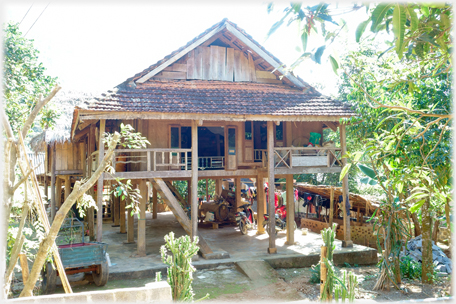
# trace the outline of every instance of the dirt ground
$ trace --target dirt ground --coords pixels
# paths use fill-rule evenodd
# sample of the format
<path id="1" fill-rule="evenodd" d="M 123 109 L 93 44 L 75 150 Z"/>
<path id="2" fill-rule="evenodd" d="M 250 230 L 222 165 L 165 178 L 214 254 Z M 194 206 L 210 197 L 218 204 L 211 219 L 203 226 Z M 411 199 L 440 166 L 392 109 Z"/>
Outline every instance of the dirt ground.
<path id="1" fill-rule="evenodd" d="M 232 286 L 226 281 L 218 284 L 218 288 L 214 289 L 209 286 L 205 282 L 205 287 L 200 286 L 202 282 L 198 282 L 198 276 L 207 276 L 211 270 L 202 271 L 198 271 L 195 278 L 194 287 L 194 291 L 197 299 L 208 293 L 211 295 L 207 301 L 213 300 L 218 302 L 223 301 L 231 302 L 252 301 L 295 301 L 300 300 L 319 301 L 320 285 L 308 282 L 311 276 L 311 268 L 291 268 L 289 269 L 276 269 L 280 277 L 277 282 L 263 286 L 256 286 L 246 278 L 237 282 L 238 283 Z M 414 300 L 419 299 L 443 297 L 451 295 L 451 281 L 450 277 L 441 278 L 439 281 L 432 285 L 422 284 L 418 280 L 414 281 L 404 279 L 401 287 L 406 291 L 402 292 L 392 287 L 389 291 L 381 291 L 375 292 L 371 290 L 375 284 L 378 271 L 377 266 L 363 266 L 361 267 L 350 267 L 338 268 L 337 271 L 343 270 L 352 271 L 357 276 L 359 284 L 359 288 L 356 294 L 356 299 L 370 299 L 381 302 L 388 301 Z M 240 286 L 236 291 L 235 286 Z"/>
<path id="2" fill-rule="evenodd" d="M 204 302 L 238 302 L 275 301 L 282 302 L 304 300 L 319 302 L 320 285 L 309 282 L 311 275 L 311 268 L 299 268 L 275 269 L 280 276 L 275 282 L 268 284 L 257 284 L 241 273 L 233 266 L 220 266 L 214 269 L 197 270 L 194 274 L 193 290 L 195 294 L 195 301 L 209 294 L 208 298 Z M 405 289 L 406 294 L 393 288 L 389 291 L 372 292 L 378 272 L 377 266 L 362 266 L 360 267 L 352 267 L 336 268 L 336 273 L 342 270 L 353 271 L 359 281 L 359 288 L 356 294 L 356 299 L 371 299 L 375 301 L 384 302 L 443 297 L 451 295 L 451 277 L 443 277 L 433 285 L 422 284 L 417 280 L 413 281 L 404 279 L 401 287 Z M 133 287 L 142 287 L 149 282 L 153 282 L 154 278 L 119 280 L 109 280 L 105 286 L 98 287 L 82 278 L 71 282 L 73 292 L 78 292 Z M 12 288 L 14 298 L 18 296 L 23 287 L 22 282 L 14 281 Z M 62 286 L 57 286 L 56 293 L 64 293 Z"/>

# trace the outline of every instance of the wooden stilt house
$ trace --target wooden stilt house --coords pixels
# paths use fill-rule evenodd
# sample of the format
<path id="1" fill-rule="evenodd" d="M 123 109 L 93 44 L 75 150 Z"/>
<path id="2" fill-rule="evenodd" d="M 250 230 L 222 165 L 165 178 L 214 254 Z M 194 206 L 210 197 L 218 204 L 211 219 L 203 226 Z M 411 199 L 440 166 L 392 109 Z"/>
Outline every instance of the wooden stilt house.
<path id="1" fill-rule="evenodd" d="M 293 174 L 340 172 L 344 164 L 340 156 L 345 153 L 345 125 L 339 123 L 339 119 L 355 115 L 347 104 L 322 95 L 306 82 L 292 74 L 285 74 L 281 67 L 282 63 L 234 23 L 225 19 L 210 28 L 176 51 L 99 97 L 95 98 L 84 106 L 77 106 L 74 111 L 71 132 L 72 147 L 79 147 L 83 152 L 83 174 L 89 175 L 99 157 L 104 153 L 103 146 L 98 143 L 103 133 L 119 130 L 120 123 L 128 123 L 149 139 L 150 145 L 145 149 L 136 150 L 120 149 L 115 151 L 114 166 L 116 170 L 113 176 L 131 179 L 145 194 L 147 181 L 164 198 L 187 233 L 193 236 L 198 235 L 197 179 L 211 179 L 234 178 L 238 185 L 241 178 L 255 178 L 260 186 L 265 179 L 272 181 L 276 178 L 286 177 L 288 194 L 293 194 Z M 174 180 L 189 180 L 191 220 L 186 215 L 174 195 L 170 182 Z M 317 133 L 321 139 L 324 127 L 335 131 L 339 127 L 341 146 L 308 147 L 309 139 Z M 145 255 L 145 221 L 138 221 L 138 255 Z M 114 177 L 105 173 L 98 182 L 98 190 L 109 183 Z M 270 234 L 268 252 L 276 253 L 275 234 Z M 202 238 L 199 244 L 203 255 L 212 253 L 210 248 Z M 132 219 L 128 218 L 127 240 L 133 241 Z M 345 219 L 348 230 L 343 246 L 350 246 L 349 220 Z M 258 219 L 262 221 L 265 208 L 264 204 L 258 204 Z M 101 221 L 97 221 L 97 240 L 102 241 L 102 230 Z M 146 202 L 145 198 L 141 204 L 141 218 L 145 216 Z M 343 193 L 348 195 L 348 183 L 345 177 L 343 184 Z M 102 192 L 97 190 L 98 206 L 102 205 Z M 274 197 L 270 195 L 269 209 L 274 210 Z M 259 191 L 258 199 L 261 203 L 264 199 L 264 191 Z M 288 243 L 293 243 L 293 233 L 287 235 Z M 270 192 L 274 192 L 274 183 L 269 181 Z M 265 233 L 260 222 L 258 233 Z M 236 187 L 236 196 L 240 197 L 240 187 Z"/>

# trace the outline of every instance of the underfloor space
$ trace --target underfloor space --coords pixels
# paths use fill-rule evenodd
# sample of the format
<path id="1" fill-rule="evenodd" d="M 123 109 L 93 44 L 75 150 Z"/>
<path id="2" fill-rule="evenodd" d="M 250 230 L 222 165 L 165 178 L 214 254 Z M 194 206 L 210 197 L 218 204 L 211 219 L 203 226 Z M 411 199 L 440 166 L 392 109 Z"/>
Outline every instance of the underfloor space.
<path id="1" fill-rule="evenodd" d="M 199 232 L 214 252 L 229 253 L 230 258 L 207 260 L 200 256 L 193 264 L 200 269 L 211 268 L 226 264 L 231 265 L 237 262 L 251 259 L 260 260 L 266 260 L 273 268 L 308 267 L 319 262 L 320 248 L 323 244 L 320 234 L 310 232 L 306 235 L 302 235 L 300 228 L 295 231 L 295 245 L 285 245 L 286 239 L 286 232 L 279 232 L 276 239 L 277 254 L 267 254 L 268 243 L 268 234 L 257 235 L 255 230 L 250 230 L 247 235 L 242 235 L 238 227 L 233 225 L 222 226 L 218 229 L 212 229 L 211 223 L 201 223 L 199 227 Z M 152 213 L 146 213 L 146 257 L 136 257 L 137 243 L 125 244 L 128 235 L 119 233 L 119 227 L 112 227 L 112 223 L 103 222 L 103 242 L 108 243 L 108 251 L 111 263 L 110 272 L 110 279 L 153 277 L 156 270 L 166 274 L 166 267 L 161 261 L 160 248 L 164 243 L 164 236 L 172 230 L 177 238 L 186 234 L 171 212 L 158 213 L 157 219 L 152 219 Z M 353 248 L 341 248 L 341 241 L 335 240 L 336 246 L 334 257 L 334 262 L 343 264 L 345 262 L 352 264 L 375 264 L 377 260 L 377 250 L 355 244 Z M 137 218 L 135 214 L 135 240 L 137 240 Z"/>

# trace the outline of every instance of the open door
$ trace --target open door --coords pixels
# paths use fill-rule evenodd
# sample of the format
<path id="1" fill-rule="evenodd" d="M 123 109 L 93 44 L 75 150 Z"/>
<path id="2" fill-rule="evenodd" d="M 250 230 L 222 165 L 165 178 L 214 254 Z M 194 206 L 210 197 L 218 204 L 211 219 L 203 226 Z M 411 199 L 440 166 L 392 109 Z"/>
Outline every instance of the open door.
<path id="1" fill-rule="evenodd" d="M 275 147 L 284 147 L 285 145 L 285 131 L 284 122 L 280 122 L 280 124 L 279 125 L 275 125 L 274 134 L 275 132 Z"/>
<path id="2" fill-rule="evenodd" d="M 237 170 L 237 155 L 236 142 L 237 130 L 236 126 L 227 126 L 225 130 L 225 138 L 227 138 L 226 143 L 225 150 L 226 148 L 226 154 L 225 152 L 226 158 L 225 169 L 228 170 Z"/>
<path id="3" fill-rule="evenodd" d="M 254 134 L 253 129 L 253 122 L 251 121 L 247 121 L 245 122 L 244 131 L 244 162 L 253 162 L 254 160 L 254 142 L 253 138 Z"/>

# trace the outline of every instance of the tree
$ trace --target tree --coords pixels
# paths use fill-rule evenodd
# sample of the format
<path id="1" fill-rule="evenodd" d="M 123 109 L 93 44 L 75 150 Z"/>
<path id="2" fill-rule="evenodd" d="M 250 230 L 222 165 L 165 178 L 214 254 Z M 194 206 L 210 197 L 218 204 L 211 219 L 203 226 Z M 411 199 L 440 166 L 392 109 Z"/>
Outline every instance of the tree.
<path id="1" fill-rule="evenodd" d="M 375 161 L 369 160 L 361 153 L 357 153 L 353 162 L 370 161 L 372 167 L 379 167 L 382 178 L 390 182 L 383 190 L 386 192 L 385 208 L 394 208 L 398 200 L 405 205 L 412 200 L 416 200 L 410 211 L 416 212 L 421 206 L 423 226 L 423 282 L 429 282 L 432 276 L 431 221 L 432 202 L 439 191 L 450 194 L 451 161 L 449 155 L 449 134 L 452 118 L 449 95 L 452 67 L 451 51 L 452 47 L 451 27 L 453 17 L 452 6 L 447 4 L 399 3 L 380 3 L 371 7 L 367 4 L 368 19 L 358 25 L 355 36 L 357 42 L 381 38 L 386 48 L 381 52 L 368 51 L 373 62 L 359 66 L 359 54 L 350 54 L 347 58 L 353 57 L 351 64 L 337 61 L 331 54 L 328 58 L 336 74 L 342 71 L 348 87 L 353 100 L 364 112 L 363 119 L 355 118 L 350 121 L 359 125 L 353 127 L 369 138 L 368 142 L 375 143 L 378 147 L 372 146 L 370 157 L 378 157 Z M 336 24 L 329 8 L 329 4 L 321 3 L 312 7 L 305 7 L 300 3 L 293 3 L 284 10 L 284 16 L 271 28 L 270 35 L 288 19 L 288 24 L 297 23 L 301 34 L 303 53 L 288 70 L 290 71 L 306 58 L 310 58 L 320 64 L 323 54 L 338 36 L 345 23 Z M 313 52 L 306 52 L 307 41 L 311 33 L 318 34 L 316 23 L 321 25 L 321 33 L 325 38 L 326 43 Z M 387 276 L 382 276 L 377 285 L 383 288 Z M 413 181 L 405 185 L 404 176 L 414 176 Z M 385 245 L 394 240 L 394 234 L 388 234 L 389 240 L 385 240 Z M 326 26 L 332 24 L 337 26 L 334 30 L 328 31 Z M 439 103 L 434 100 L 435 92 L 440 99 Z M 351 9 L 356 10 L 362 7 L 355 4 Z M 385 220 L 393 214 L 384 213 Z M 347 166 L 341 176 L 345 174 L 351 166 Z M 449 205 L 446 205 L 446 214 L 449 214 Z M 361 140 L 360 144 L 365 146 L 366 142 Z M 390 247 L 385 258 L 389 258 Z M 370 28 L 371 35 L 365 31 Z M 340 123 L 348 123 L 344 119 Z M 383 57 L 388 59 L 379 61 Z"/>

